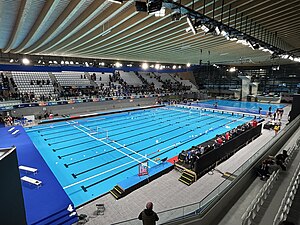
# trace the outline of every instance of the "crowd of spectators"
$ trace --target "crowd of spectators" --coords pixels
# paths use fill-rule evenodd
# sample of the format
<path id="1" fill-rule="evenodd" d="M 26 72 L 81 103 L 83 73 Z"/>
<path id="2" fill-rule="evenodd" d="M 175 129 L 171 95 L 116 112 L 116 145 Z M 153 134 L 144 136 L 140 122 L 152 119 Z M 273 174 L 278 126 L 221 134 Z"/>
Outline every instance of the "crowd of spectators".
<path id="1" fill-rule="evenodd" d="M 275 167 L 273 170 L 278 166 L 284 171 L 286 171 L 286 159 L 288 158 L 288 154 L 286 150 L 283 150 L 282 153 L 280 153 L 275 156 L 269 156 L 264 160 L 262 162 L 257 172 L 260 179 L 264 181 L 268 179 L 272 173 L 271 171 L 272 169 L 271 167 Z"/>
<path id="2" fill-rule="evenodd" d="M 30 80 L 30 85 L 40 85 L 38 86 L 42 87 L 42 85 L 50 85 L 50 83 L 51 83 L 49 79 L 45 80 L 44 79 L 40 80 Z"/>
<path id="3" fill-rule="evenodd" d="M 225 133 L 220 135 L 216 135 L 216 137 L 213 141 L 212 144 L 200 144 L 196 146 L 193 146 L 191 149 L 187 150 L 183 150 L 178 156 L 178 160 L 183 163 L 189 165 L 190 168 L 193 169 L 195 165 L 196 160 L 198 159 L 204 154 L 208 152 L 218 148 L 224 144 L 225 143 L 238 136 L 245 131 L 257 126 L 258 123 L 256 119 L 255 119 L 250 122 L 248 122 L 233 129 Z"/>
<path id="4" fill-rule="evenodd" d="M 66 100 L 70 98 L 98 98 L 120 96 L 145 95 L 154 94 L 171 93 L 177 93 L 185 91 L 190 90 L 190 87 L 186 86 L 181 83 L 177 81 L 172 82 L 169 80 L 164 81 L 157 75 L 153 74 L 158 81 L 162 82 L 162 88 L 155 88 L 154 83 L 149 83 L 141 76 L 136 71 L 136 75 L 143 81 L 143 85 L 137 86 L 129 85 L 126 81 L 122 79 L 118 71 L 114 71 L 116 72 L 109 76 L 109 80 L 108 84 L 102 83 L 97 86 L 92 85 L 88 87 L 61 87 L 58 82 L 53 82 L 54 89 L 54 93 L 45 94 L 37 95 L 33 92 L 20 93 L 12 77 L 10 78 L 1 73 L 2 84 L 8 90 L 6 95 L 2 94 L 1 101 L 10 100 L 20 100 L 24 103 L 30 102 L 45 101 L 53 101 Z M 51 81 L 48 79 L 46 80 L 30 80 L 30 85 L 50 85 Z M 92 73 L 90 79 L 96 81 L 96 74 Z M 82 74 L 81 77 L 83 79 L 87 79 L 86 75 Z M 10 86 L 14 88 L 11 91 L 9 88 Z"/>

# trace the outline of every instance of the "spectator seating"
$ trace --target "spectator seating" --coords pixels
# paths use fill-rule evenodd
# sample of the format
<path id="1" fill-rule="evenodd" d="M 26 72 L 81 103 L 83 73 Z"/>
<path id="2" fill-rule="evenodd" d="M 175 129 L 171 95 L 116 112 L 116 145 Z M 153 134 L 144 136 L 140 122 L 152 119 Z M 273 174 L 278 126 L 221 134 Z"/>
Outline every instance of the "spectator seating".
<path id="1" fill-rule="evenodd" d="M 175 80 L 185 86 L 189 86 L 191 87 L 191 91 L 194 92 L 199 92 L 197 87 L 189 80 L 186 80 L 182 79 L 178 76 L 176 75 L 178 74 L 174 74 L 173 76 L 174 80 Z"/>
<path id="2" fill-rule="evenodd" d="M 242 225 L 249 225 L 254 224 L 254 221 L 258 214 L 261 208 L 265 202 L 271 191 L 274 185 L 278 178 L 279 174 L 279 170 L 275 170 L 277 171 L 273 171 L 273 172 L 267 181 L 263 186 L 251 203 L 248 207 L 246 211 L 242 216 Z"/>
<path id="3" fill-rule="evenodd" d="M 19 92 L 24 94 L 25 93 L 34 93 L 35 97 L 39 97 L 43 95 L 47 96 L 51 95 L 54 96 L 54 88 L 50 77 L 48 73 L 49 72 L 26 72 L 12 71 L 12 76 L 14 81 L 17 86 Z"/>
<path id="4" fill-rule="evenodd" d="M 258 214 L 260 209 L 274 185 L 274 181 L 278 179 L 280 170 L 275 170 L 272 174 L 263 187 L 251 203 L 242 217 L 242 225 L 249 225 L 254 224 L 254 219 Z M 288 188 L 282 202 L 278 212 L 274 220 L 273 225 L 277 225 L 281 221 L 286 219 L 287 215 L 292 204 L 292 200 L 296 192 L 295 185 L 299 186 L 300 178 L 300 163 L 296 170 Z M 288 150 L 288 158 L 286 158 L 285 163 L 286 164 L 290 162 L 292 158 L 295 151 L 298 147 L 297 144 Z"/>
<path id="5" fill-rule="evenodd" d="M 168 73 L 155 73 L 156 75 L 160 77 L 161 80 L 165 82 L 165 81 L 169 80 L 172 82 L 170 83 L 175 83 L 175 81 L 173 77 Z"/>
<path id="6" fill-rule="evenodd" d="M 277 225 L 282 221 L 286 220 L 288 216 L 290 210 L 295 196 L 298 190 L 300 182 L 300 163 L 295 171 L 293 176 L 291 180 L 284 196 L 282 200 L 281 204 L 273 222 L 273 225 Z M 298 147 L 296 144 L 291 150 L 289 153 L 289 156 L 286 161 L 289 162 L 292 157 L 293 154 Z"/>
<path id="7" fill-rule="evenodd" d="M 139 73 L 149 84 L 153 83 L 156 90 L 157 89 L 161 89 L 162 87 L 162 83 L 158 81 L 155 77 L 156 76 L 148 72 L 139 72 Z"/>
<path id="8" fill-rule="evenodd" d="M 96 76 L 95 84 L 96 83 L 99 87 L 102 84 L 104 84 L 104 86 L 108 86 L 110 81 L 109 77 L 113 75 L 112 73 L 96 72 L 90 72 L 89 75 L 95 74 Z"/>
<path id="9" fill-rule="evenodd" d="M 85 76 L 84 72 L 83 72 L 63 71 L 62 72 L 54 73 L 53 74 L 55 77 L 58 83 L 63 87 L 84 87 L 91 86 L 91 83 L 89 79 Z"/>
<path id="10" fill-rule="evenodd" d="M 143 84 L 143 83 L 135 73 L 131 71 L 132 72 L 129 72 L 119 71 L 120 77 L 122 79 L 128 84 L 126 85 L 131 85 L 137 87 L 142 86 Z"/>

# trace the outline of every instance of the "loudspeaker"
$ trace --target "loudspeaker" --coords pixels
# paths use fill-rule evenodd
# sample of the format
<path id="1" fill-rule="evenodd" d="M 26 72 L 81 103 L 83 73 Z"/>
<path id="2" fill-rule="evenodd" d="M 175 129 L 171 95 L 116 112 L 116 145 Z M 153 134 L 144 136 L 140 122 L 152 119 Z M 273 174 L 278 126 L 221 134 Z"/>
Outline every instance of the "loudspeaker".
<path id="1" fill-rule="evenodd" d="M 147 12 L 147 6 L 146 2 L 144 2 L 136 1 L 135 3 L 136 11 L 145 12 Z"/>

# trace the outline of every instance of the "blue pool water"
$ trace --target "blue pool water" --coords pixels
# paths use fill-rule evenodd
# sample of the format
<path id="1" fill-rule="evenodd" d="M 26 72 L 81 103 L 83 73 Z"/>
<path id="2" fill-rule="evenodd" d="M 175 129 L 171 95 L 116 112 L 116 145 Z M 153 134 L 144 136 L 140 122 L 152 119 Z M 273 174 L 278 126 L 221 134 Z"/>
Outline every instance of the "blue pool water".
<path id="1" fill-rule="evenodd" d="M 258 113 L 258 110 L 260 106 L 262 108 L 262 112 L 266 113 L 271 105 L 272 112 L 276 111 L 277 108 L 283 108 L 286 106 L 282 104 L 257 103 L 259 102 L 247 102 L 228 100 L 207 100 L 209 101 L 205 101 L 194 104 L 192 105 L 204 106 L 208 106 L 213 107 L 213 106 L 217 101 L 218 108 L 226 110 L 230 110 L 237 111 L 252 113 Z"/>
<path id="2" fill-rule="evenodd" d="M 26 131 L 41 154 L 74 204 L 78 206 L 109 191 L 118 183 L 129 177 L 138 174 L 138 163 L 148 160 L 150 168 L 156 165 L 165 157 L 171 158 L 177 155 L 182 151 L 212 138 L 219 134 L 253 119 L 245 116 L 203 111 L 198 108 L 190 109 L 170 106 L 130 112 L 114 114 L 77 120 L 60 122 L 54 124 L 42 125 L 26 129 Z"/>

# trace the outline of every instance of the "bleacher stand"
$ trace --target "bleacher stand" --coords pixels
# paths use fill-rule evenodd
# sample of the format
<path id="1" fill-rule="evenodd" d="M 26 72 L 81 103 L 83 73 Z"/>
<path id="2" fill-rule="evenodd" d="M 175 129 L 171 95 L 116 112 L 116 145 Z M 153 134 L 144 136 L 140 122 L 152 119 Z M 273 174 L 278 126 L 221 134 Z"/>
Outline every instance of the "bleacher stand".
<path id="1" fill-rule="evenodd" d="M 158 81 L 155 77 L 155 75 L 148 72 L 139 72 L 140 75 L 146 80 L 148 80 L 146 81 L 150 84 L 152 84 L 153 82 L 155 89 L 161 89 L 162 87 L 162 83 Z"/>
<path id="2" fill-rule="evenodd" d="M 53 73 L 58 83 L 63 87 L 82 87 L 84 88 L 92 85 L 90 81 L 84 73 L 85 72 L 62 71 L 64 72 Z"/>
<path id="3" fill-rule="evenodd" d="M 126 85 L 131 85 L 135 87 L 139 87 L 143 85 L 143 83 L 139 78 L 134 72 L 129 72 L 119 71 L 120 77 L 122 79 L 128 84 Z"/>
<path id="4" fill-rule="evenodd" d="M 158 76 L 160 76 L 160 79 L 164 82 L 168 80 L 170 80 L 171 83 L 175 83 L 175 81 L 173 77 L 168 73 L 154 73 Z"/>
<path id="5" fill-rule="evenodd" d="M 94 80 L 96 84 L 100 87 L 102 83 L 105 86 L 109 86 L 110 78 L 110 76 L 114 75 L 111 73 L 106 73 L 102 72 L 104 73 L 94 72 L 90 72 L 90 74 L 89 72 L 90 76 L 94 74 L 96 77 L 96 79 Z"/>
<path id="6" fill-rule="evenodd" d="M 194 92 L 199 92 L 197 87 L 189 80 L 185 80 L 180 78 L 177 74 L 174 74 L 173 76 L 174 80 L 175 80 L 183 85 L 188 86 L 192 87 L 191 88 L 191 91 Z"/>
<path id="7" fill-rule="evenodd" d="M 35 93 L 33 94 L 37 97 L 41 97 L 43 95 L 47 96 L 51 95 L 54 96 L 54 88 L 50 77 L 48 73 L 46 72 L 24 72 L 12 71 L 12 76 L 15 83 L 19 92 L 24 94 L 27 93 Z"/>

